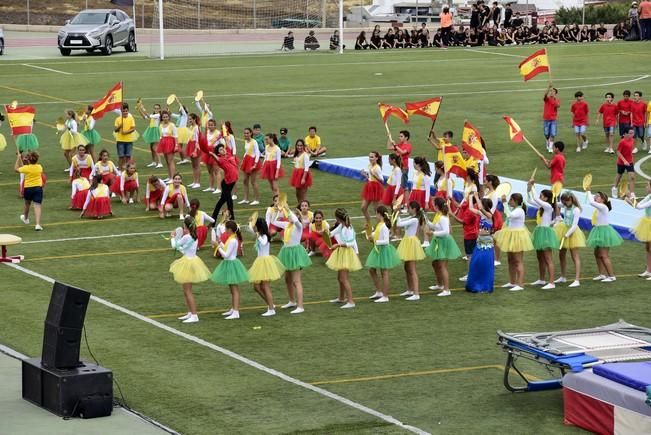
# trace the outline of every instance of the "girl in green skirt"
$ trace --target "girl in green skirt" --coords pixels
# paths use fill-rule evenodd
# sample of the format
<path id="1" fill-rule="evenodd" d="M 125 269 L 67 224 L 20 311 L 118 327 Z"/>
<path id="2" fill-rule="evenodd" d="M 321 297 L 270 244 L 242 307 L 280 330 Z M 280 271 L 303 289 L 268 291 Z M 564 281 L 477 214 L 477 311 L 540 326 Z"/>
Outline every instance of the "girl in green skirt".
<path id="1" fill-rule="evenodd" d="M 451 293 L 449 287 L 448 261 L 456 259 L 460 257 L 461 253 L 454 239 L 451 235 L 449 216 L 449 208 L 446 200 L 438 196 L 434 201 L 434 206 L 436 213 L 432 221 L 427 221 L 427 226 L 434 237 L 427 248 L 425 252 L 432 260 L 432 267 L 434 270 L 437 281 L 435 285 L 429 288 L 433 290 L 442 290 L 436 296 L 449 296 Z M 418 295 L 414 295 L 410 298 L 419 297 Z"/>
<path id="2" fill-rule="evenodd" d="M 622 238 L 612 227 L 608 222 L 608 214 L 612 207 L 608 197 L 604 192 L 597 192 L 594 198 L 589 190 L 586 193 L 589 199 L 589 204 L 595 208 L 592 218 L 592 223 L 593 227 L 586 242 L 588 246 L 594 248 L 594 254 L 599 273 L 593 280 L 607 283 L 616 281 L 611 262 L 609 258 L 609 249 L 622 244 Z"/>
<path id="3" fill-rule="evenodd" d="M 237 223 L 231 220 L 225 223 L 225 231 L 228 236 L 227 242 L 219 243 L 218 250 L 223 260 L 211 275 L 211 280 L 218 284 L 229 286 L 232 298 L 232 302 L 231 309 L 222 314 L 228 320 L 235 319 L 239 319 L 239 310 L 240 300 L 239 283 L 246 282 L 250 279 L 247 270 L 242 263 L 237 257 L 238 246 L 242 238 Z"/>
<path id="4" fill-rule="evenodd" d="M 542 190 L 540 195 L 537 199 L 534 184 L 534 179 L 528 181 L 528 204 L 538 208 L 538 215 L 539 222 L 532 234 L 532 242 L 537 255 L 539 274 L 538 279 L 530 284 L 536 286 L 540 285 L 544 289 L 555 289 L 554 265 L 552 251 L 559 249 L 560 243 L 552 226 L 554 215 L 553 194 L 551 190 L 547 189 Z M 549 281 L 544 280 L 547 273 L 549 277 Z"/>
<path id="5" fill-rule="evenodd" d="M 391 217 L 388 208 L 384 206 L 378 206 L 376 209 L 376 219 L 377 223 L 374 232 L 366 237 L 375 245 L 366 259 L 365 266 L 369 268 L 370 275 L 375 285 L 376 291 L 369 299 L 375 299 L 374 302 L 382 303 L 390 301 L 388 297 L 390 284 L 389 270 L 399 265 L 401 261 L 396 249 L 390 242 Z"/>

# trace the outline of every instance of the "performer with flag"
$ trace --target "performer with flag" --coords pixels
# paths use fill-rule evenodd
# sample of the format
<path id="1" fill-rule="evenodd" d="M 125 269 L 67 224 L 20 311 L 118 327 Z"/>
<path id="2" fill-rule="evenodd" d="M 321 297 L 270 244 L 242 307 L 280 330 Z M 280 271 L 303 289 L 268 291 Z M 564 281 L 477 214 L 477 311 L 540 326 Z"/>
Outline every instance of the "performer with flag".
<path id="1" fill-rule="evenodd" d="M 133 147 L 133 143 L 137 140 L 139 136 L 136 130 L 135 118 L 129 113 L 129 105 L 125 101 L 121 106 L 121 115 L 115 119 L 114 126 L 114 130 L 120 170 L 124 170 L 131 159 Z"/>
<path id="2" fill-rule="evenodd" d="M 487 162 L 486 152 L 484 148 L 484 144 L 480 132 L 471 123 L 466 120 L 464 123 L 464 129 L 462 135 L 462 148 L 468 156 L 466 159 L 466 166 L 470 167 L 476 164 L 476 171 L 482 183 L 484 179 L 484 167 Z"/>
<path id="3" fill-rule="evenodd" d="M 424 101 L 416 102 L 406 102 L 406 111 L 408 116 L 417 115 L 426 117 L 432 120 L 432 126 L 430 130 L 433 130 L 435 122 L 437 118 L 441 103 L 442 103 L 442 97 L 435 97 Z"/>
<path id="4" fill-rule="evenodd" d="M 98 120 L 103 117 L 106 113 L 121 109 L 123 98 L 123 87 L 122 82 L 118 82 L 107 93 L 102 99 L 92 105 L 93 107 L 90 115 L 96 120 Z"/>
<path id="5" fill-rule="evenodd" d="M 391 142 L 392 140 L 391 134 L 388 125 L 388 120 L 391 115 L 400 119 L 405 123 L 409 123 L 409 116 L 407 112 L 401 108 L 391 105 L 383 103 L 378 103 L 378 107 L 389 139 Z"/>
<path id="6" fill-rule="evenodd" d="M 36 109 L 32 106 L 18 106 L 15 102 L 10 105 L 5 105 L 5 110 L 9 124 L 17 146 L 20 153 L 24 153 L 37 150 L 39 146 L 38 138 L 33 133 L 33 128 Z"/>
<path id="7" fill-rule="evenodd" d="M 401 160 L 401 176 L 399 184 L 405 191 L 403 202 L 403 207 L 405 207 L 408 203 L 411 188 L 408 183 L 409 165 L 409 159 L 412 153 L 412 146 L 408 141 L 410 138 L 410 133 L 406 130 L 401 130 L 399 134 L 399 142 L 397 145 L 392 139 L 388 139 L 387 149 L 392 150 Z M 395 196 L 399 195 L 398 191 L 394 189 Z M 385 205 L 392 205 L 392 199 L 390 204 L 384 201 Z M 392 180 L 395 184 L 396 179 Z"/>

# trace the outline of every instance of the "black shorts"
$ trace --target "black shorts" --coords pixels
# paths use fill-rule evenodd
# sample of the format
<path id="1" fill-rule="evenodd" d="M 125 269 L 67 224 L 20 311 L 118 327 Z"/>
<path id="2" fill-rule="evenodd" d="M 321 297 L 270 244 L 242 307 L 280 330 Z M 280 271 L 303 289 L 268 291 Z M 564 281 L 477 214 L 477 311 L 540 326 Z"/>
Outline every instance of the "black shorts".
<path id="1" fill-rule="evenodd" d="M 634 165 L 622 165 L 618 164 L 617 167 L 617 174 L 621 175 L 622 174 L 625 172 L 634 172 Z"/>
<path id="2" fill-rule="evenodd" d="M 34 187 L 25 188 L 23 193 L 23 197 L 25 201 L 30 201 L 38 204 L 42 203 L 43 195 L 43 188 L 40 186 Z"/>
<path id="3" fill-rule="evenodd" d="M 464 250 L 466 255 L 472 255 L 477 243 L 477 239 L 464 239 Z"/>

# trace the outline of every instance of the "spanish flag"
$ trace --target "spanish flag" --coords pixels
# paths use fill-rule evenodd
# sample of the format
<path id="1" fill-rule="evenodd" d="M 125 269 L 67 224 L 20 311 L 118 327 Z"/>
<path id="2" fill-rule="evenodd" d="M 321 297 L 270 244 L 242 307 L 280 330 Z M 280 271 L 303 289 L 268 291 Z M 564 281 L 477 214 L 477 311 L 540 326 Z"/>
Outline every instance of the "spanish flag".
<path id="1" fill-rule="evenodd" d="M 404 110 L 398 107 L 383 103 L 378 103 L 379 110 L 384 123 L 387 123 L 389 116 L 394 116 L 400 119 L 405 123 L 409 123 L 408 114 Z"/>
<path id="2" fill-rule="evenodd" d="M 546 47 L 537 51 L 533 54 L 524 60 L 520 63 L 519 68 L 520 74 L 524 76 L 524 80 L 527 81 L 531 79 L 537 75 L 544 72 L 549 72 L 549 62 L 547 54 Z"/>
<path id="3" fill-rule="evenodd" d="M 456 175 L 462 178 L 466 178 L 466 171 L 467 167 L 466 162 L 462 155 L 460 151 L 455 145 L 451 145 L 446 147 L 445 146 L 444 161 L 444 168 L 446 173 L 451 173 Z"/>
<path id="4" fill-rule="evenodd" d="M 419 115 L 424 116 L 429 118 L 433 121 L 436 120 L 442 99 L 442 97 L 436 97 L 420 102 L 405 102 L 407 112 L 409 116 L 414 115 Z"/>
<path id="5" fill-rule="evenodd" d="M 31 134 L 35 115 L 35 108 L 32 106 L 25 106 L 13 107 L 9 105 L 5 105 L 5 110 L 11 131 L 13 136 L 17 136 L 25 134 Z"/>
<path id="6" fill-rule="evenodd" d="M 482 145 L 480 132 L 469 122 L 467 120 L 464 124 L 464 127 L 462 135 L 462 147 L 470 156 L 476 160 L 483 160 L 485 156 L 485 152 Z"/>
<path id="7" fill-rule="evenodd" d="M 121 81 L 108 91 L 108 93 L 100 100 L 93 104 L 93 109 L 91 115 L 96 120 L 102 118 L 106 113 L 116 109 L 120 109 L 123 101 L 123 86 Z"/>
<path id="8" fill-rule="evenodd" d="M 509 127 L 509 131 L 510 139 L 515 142 L 518 143 L 522 141 L 524 137 L 524 135 L 520 127 L 513 119 L 508 116 L 504 116 L 503 118 Z"/>

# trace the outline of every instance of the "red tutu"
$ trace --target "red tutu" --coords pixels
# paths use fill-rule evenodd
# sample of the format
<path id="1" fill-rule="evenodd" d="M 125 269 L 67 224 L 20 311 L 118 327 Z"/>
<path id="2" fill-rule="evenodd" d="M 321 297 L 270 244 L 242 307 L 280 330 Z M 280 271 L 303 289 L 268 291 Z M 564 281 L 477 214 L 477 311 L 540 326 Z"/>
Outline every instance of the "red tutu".
<path id="1" fill-rule="evenodd" d="M 175 152 L 177 148 L 177 144 L 175 138 L 171 136 L 167 136 L 161 138 L 156 148 L 156 152 L 162 154 L 171 154 Z"/>
<path id="2" fill-rule="evenodd" d="M 437 190 L 435 193 L 434 197 L 438 197 L 443 199 L 447 199 L 447 191 L 443 190 Z"/>
<path id="3" fill-rule="evenodd" d="M 80 190 L 75 193 L 71 200 L 70 207 L 70 209 L 75 210 L 82 210 L 89 192 L 89 188 L 84 190 Z"/>
<path id="4" fill-rule="evenodd" d="M 412 190 L 409 197 L 409 202 L 415 201 L 419 204 L 422 209 L 429 210 L 434 210 L 433 200 L 431 196 L 430 196 L 428 204 L 425 204 L 425 190 Z"/>
<path id="5" fill-rule="evenodd" d="M 173 208 L 178 208 L 178 204 L 177 199 L 179 195 L 179 193 L 177 193 L 175 194 L 167 197 L 167 198 L 165 203 L 173 205 Z"/>
<path id="6" fill-rule="evenodd" d="M 189 141 L 186 146 L 186 148 L 185 155 L 191 157 L 196 152 L 198 157 L 202 157 L 202 153 L 196 141 Z"/>
<path id="7" fill-rule="evenodd" d="M 262 160 L 261 162 L 260 158 L 256 166 L 255 161 L 254 157 L 253 157 L 249 155 L 245 155 L 240 168 L 244 173 L 249 174 L 256 170 L 260 170 L 262 166 Z"/>
<path id="8" fill-rule="evenodd" d="M 137 180 L 126 180 L 124 184 L 124 191 L 130 193 L 134 192 L 138 187 L 136 181 Z"/>
<path id="9" fill-rule="evenodd" d="M 388 206 L 392 206 L 394 199 L 398 196 L 404 193 L 404 189 L 401 187 L 399 190 L 397 195 L 395 195 L 395 186 L 393 185 L 389 185 L 385 190 L 382 198 L 382 202 L 383 204 Z"/>
<path id="10" fill-rule="evenodd" d="M 301 188 L 307 188 L 311 187 L 313 182 L 312 177 L 311 171 L 308 170 L 305 180 L 305 184 L 301 184 L 302 178 L 305 171 L 301 168 L 295 168 L 292 173 L 290 181 L 290 185 L 298 189 Z"/>
<path id="11" fill-rule="evenodd" d="M 382 200 L 384 192 L 383 186 L 378 182 L 374 181 L 370 181 L 365 184 L 361 193 L 361 198 L 369 202 L 378 202 Z"/>
<path id="12" fill-rule="evenodd" d="M 121 195 L 121 186 L 120 188 L 121 181 L 119 177 L 116 177 L 110 187 L 110 192 L 115 194 L 116 195 Z"/>
<path id="13" fill-rule="evenodd" d="M 106 184 L 107 186 L 111 186 L 116 182 L 117 182 L 119 187 L 119 180 L 118 178 L 115 174 L 111 173 L 106 173 L 102 175 L 102 183 Z"/>
<path id="14" fill-rule="evenodd" d="M 150 195 L 149 199 L 145 199 L 145 202 L 153 203 L 157 205 L 160 201 L 162 197 L 163 191 L 161 190 L 152 190 L 154 191 L 150 191 Z"/>
<path id="15" fill-rule="evenodd" d="M 196 226 L 196 230 L 198 246 L 199 247 L 203 246 L 208 234 L 208 227 L 204 225 Z"/>
<path id="16" fill-rule="evenodd" d="M 84 214 L 85 217 L 103 217 L 112 215 L 111 205 L 110 198 L 106 197 L 99 198 L 91 198 L 90 202 Z"/>
<path id="17" fill-rule="evenodd" d="M 92 168 L 87 167 L 85 168 L 80 168 L 80 176 L 90 180 L 90 176 L 92 172 Z"/>
<path id="18" fill-rule="evenodd" d="M 503 226 L 503 218 L 502 213 L 498 210 L 496 209 L 494 213 L 492 218 L 493 224 L 493 232 L 495 232 L 501 230 Z"/>
<path id="19" fill-rule="evenodd" d="M 315 232 L 311 232 L 309 238 L 311 242 L 312 242 L 314 246 L 321 254 L 325 259 L 328 259 L 331 253 L 330 249 L 323 239 L 322 234 Z M 337 241 L 332 241 L 333 245 Z"/>
<path id="20" fill-rule="evenodd" d="M 276 179 L 276 168 L 277 164 L 276 161 L 267 161 L 263 164 L 262 169 L 261 178 L 269 180 L 276 180 L 284 177 L 284 171 L 281 165 L 278 172 L 279 174 Z"/>

